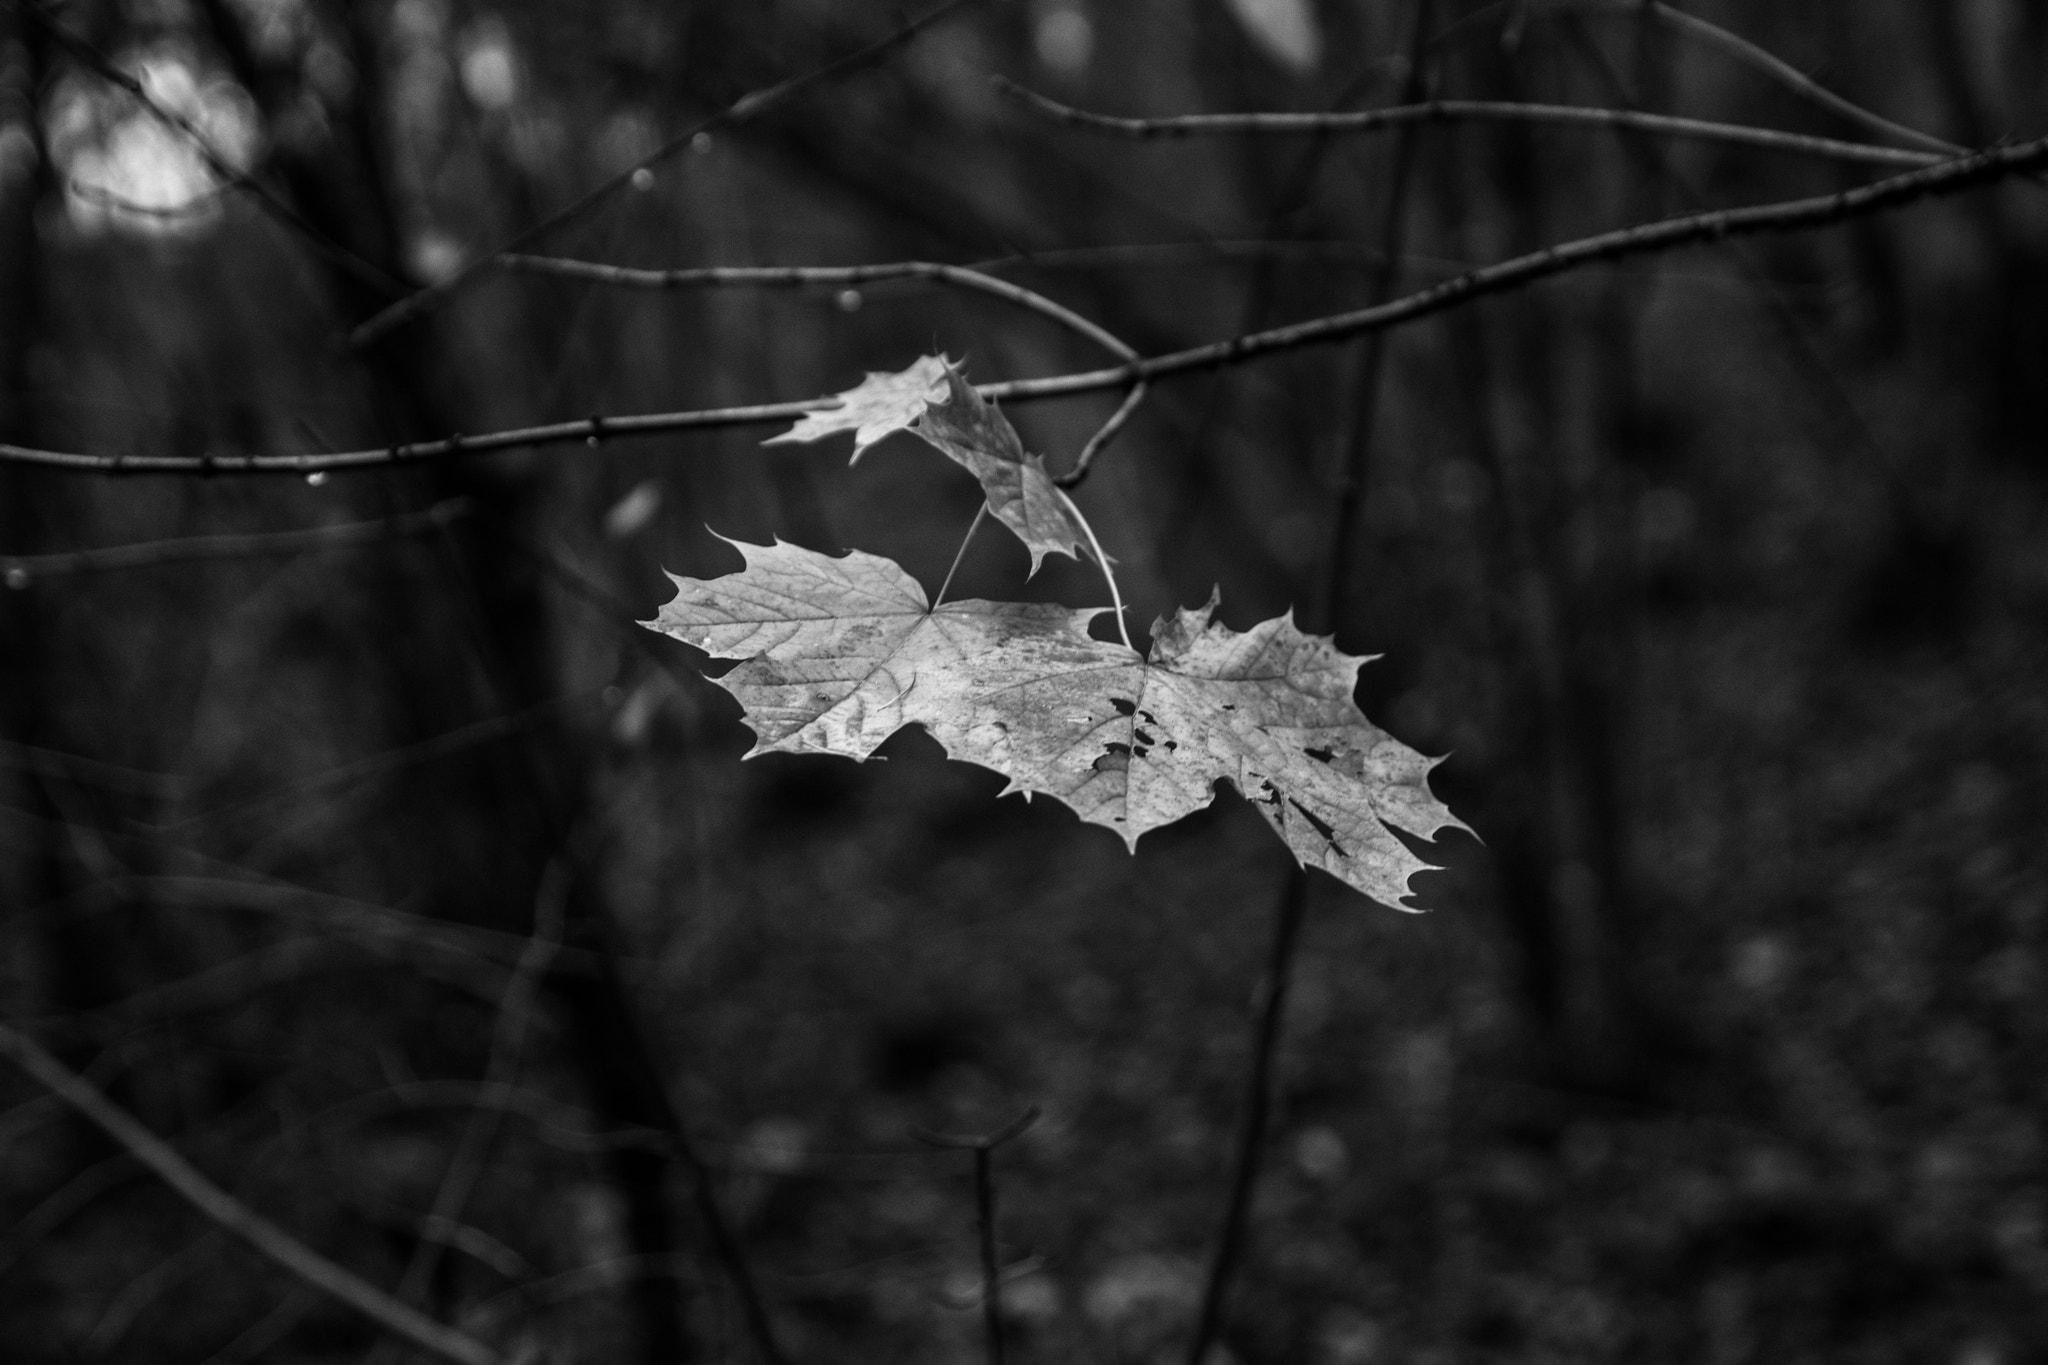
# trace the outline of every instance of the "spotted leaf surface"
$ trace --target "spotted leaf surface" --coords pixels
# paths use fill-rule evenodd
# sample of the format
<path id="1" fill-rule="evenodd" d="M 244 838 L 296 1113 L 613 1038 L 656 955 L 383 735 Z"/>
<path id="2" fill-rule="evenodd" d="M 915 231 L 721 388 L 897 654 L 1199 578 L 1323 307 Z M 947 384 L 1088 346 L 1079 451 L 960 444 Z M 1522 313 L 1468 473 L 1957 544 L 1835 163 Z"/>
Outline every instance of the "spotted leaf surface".
<path id="1" fill-rule="evenodd" d="M 891 560 L 856 551 L 837 558 L 780 542 L 768 547 L 737 544 L 747 567 L 715 579 L 672 578 L 679 591 L 648 625 L 718 657 L 743 661 L 715 681 L 735 696 L 758 740 L 753 751 L 832 754 L 863 760 L 900 727 L 920 724 L 956 759 L 978 763 L 1007 776 L 1010 791 L 1054 797 L 1134 845 L 1139 836 L 1209 805 L 1219 779 L 1243 792 L 1305 866 L 1318 867 L 1384 904 L 1401 906 L 1411 875 L 1429 867 L 1392 833 L 1393 827 L 1427 839 L 1460 823 L 1428 789 L 1430 761 L 1371 724 L 1351 701 L 1361 657 L 1343 655 L 1325 638 L 1304 635 L 1284 616 L 1237 633 L 1212 620 L 1217 600 L 1155 623 L 1150 657 L 1087 634 L 1096 611 L 1044 604 L 957 600 L 932 610 L 920 585 Z"/>

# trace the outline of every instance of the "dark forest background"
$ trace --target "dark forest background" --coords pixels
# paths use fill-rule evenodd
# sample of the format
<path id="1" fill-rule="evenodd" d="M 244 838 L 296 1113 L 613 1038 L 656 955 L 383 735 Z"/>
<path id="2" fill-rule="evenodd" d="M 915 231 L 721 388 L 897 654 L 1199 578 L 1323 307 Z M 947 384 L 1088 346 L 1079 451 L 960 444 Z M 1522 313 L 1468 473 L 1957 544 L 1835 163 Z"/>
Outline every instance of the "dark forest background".
<path id="1" fill-rule="evenodd" d="M 935 587 L 977 505 L 973 481 L 916 443 L 760 447 L 761 427 L 630 438 L 306 478 L 104 476 L 0 465 L 0 1014 L 303 1243 L 515 1358 L 603 1362 L 758 1359 L 734 1260 L 742 1258 L 787 1360 L 955 1361 L 983 1351 L 969 1161 L 910 1136 L 1045 1117 L 995 1157 L 1011 1360 L 1180 1360 L 1228 1184 L 1254 990 L 1291 860 L 1235 794 L 1138 850 L 901 734 L 878 763 L 740 756 L 752 739 L 690 651 L 640 629 L 679 574 L 738 568 L 721 535 L 887 553 Z M 2048 186 L 2023 180 L 1803 235 L 1725 242 L 1581 271 L 1388 332 L 1159 384 L 1076 495 L 1118 561 L 1134 628 L 1219 586 L 1232 627 L 1330 599 L 1369 715 L 1443 764 L 1435 788 L 1481 837 L 1446 836 L 1411 917 L 1312 879 L 1265 1163 L 1220 1350 L 1230 1362 L 1928 1361 L 2000 1365 L 2048 1359 L 2048 1189 L 2043 1170 L 2048 882 Z M 549 420 L 811 397 L 944 350 L 984 381 L 1101 367 L 1101 352 L 1036 316 L 934 285 L 642 292 L 493 272 L 367 349 L 347 329 L 637 164 L 733 100 L 886 39 L 894 7 L 801 0 L 76 0 L 0 9 L 0 442 L 106 454 L 319 452 Z M 1837 191 L 1881 168 L 1598 130 L 1458 123 L 1360 136 L 1115 141 L 1039 118 L 991 88 L 992 73 L 1111 114 L 1368 108 L 1432 94 L 1650 109 L 1896 144 L 1646 4 L 1385 0 L 981 0 L 843 73 L 686 145 L 527 249 L 631 266 L 970 262 L 1058 299 L 1150 354 L 1370 302 L 1542 244 L 1676 212 Z M 21 1362 L 401 1361 L 409 1350 L 241 1246 L 19 1071 L 0 1067 L 0 1357 Z M 2048 120 L 2048 6 L 2033 0 L 1726 3 L 1686 5 L 1861 106 L 1967 147 L 2038 134 Z M 1101 600 L 1097 578 L 981 535 L 961 570 L 964 595 Z M 188 142 L 94 69 L 97 52 L 196 123 L 276 201 L 212 181 Z M 1005 409 L 1060 470 L 1116 405 L 1110 393 Z"/>

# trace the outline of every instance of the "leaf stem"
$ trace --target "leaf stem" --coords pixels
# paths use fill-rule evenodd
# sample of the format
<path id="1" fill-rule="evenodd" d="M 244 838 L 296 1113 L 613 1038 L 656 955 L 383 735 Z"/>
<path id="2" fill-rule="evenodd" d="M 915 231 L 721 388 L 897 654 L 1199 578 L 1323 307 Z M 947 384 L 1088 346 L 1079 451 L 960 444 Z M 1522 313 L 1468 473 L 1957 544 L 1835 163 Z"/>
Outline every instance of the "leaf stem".
<path id="1" fill-rule="evenodd" d="M 988 503 L 984 500 L 981 504 L 962 541 L 936 597 L 928 610 L 934 613 L 943 602 L 971 541 L 989 513 Z"/>
<path id="2" fill-rule="evenodd" d="M 1091 549 L 1100 567 L 1111 597 L 1120 635 L 1126 647 L 1135 650 L 1125 619 L 1125 609 L 1111 566 L 1111 561 L 1102 549 L 1091 525 L 1065 490 L 1054 485 L 1062 499 L 1088 537 Z"/>

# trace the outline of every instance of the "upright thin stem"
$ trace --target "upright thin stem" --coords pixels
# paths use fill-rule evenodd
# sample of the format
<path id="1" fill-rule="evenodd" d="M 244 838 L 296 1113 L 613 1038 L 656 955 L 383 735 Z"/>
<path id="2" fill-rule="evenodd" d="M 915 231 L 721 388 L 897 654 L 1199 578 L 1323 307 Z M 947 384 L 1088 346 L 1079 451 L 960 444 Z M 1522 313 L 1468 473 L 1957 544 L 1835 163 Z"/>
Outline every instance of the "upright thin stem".
<path id="1" fill-rule="evenodd" d="M 1220 1329 L 1234 1272 L 1241 1258 L 1250 1205 L 1263 1155 L 1274 1090 L 1273 1075 L 1297 941 L 1305 915 L 1309 884 L 1307 870 L 1297 865 L 1290 875 L 1280 903 L 1267 964 L 1255 1004 L 1256 1014 L 1250 1067 L 1243 1099 L 1237 1154 L 1221 1232 L 1215 1248 L 1188 1357 L 1188 1365 L 1202 1365 Z"/>
<path id="2" fill-rule="evenodd" d="M 1001 1335 L 1000 1294 L 1000 1273 L 997 1260 L 996 1207 L 992 1162 L 993 1151 L 1034 1126 L 1042 1112 L 1035 1104 L 1002 1128 L 986 1134 L 972 1135 L 940 1133 L 913 1127 L 913 1136 L 931 1146 L 968 1150 L 972 1153 L 977 1213 L 977 1230 L 982 1272 L 982 1302 L 986 1334 L 987 1365 L 1003 1365 L 1004 1353 Z"/>
<path id="3" fill-rule="evenodd" d="M 977 509 L 976 515 L 962 540 L 946 576 L 930 607 L 930 611 L 936 611 L 943 602 L 973 538 L 989 513 L 988 502 L 984 499 Z"/>
<path id="4" fill-rule="evenodd" d="M 1279 904 L 1272 947 L 1259 1000 L 1237 1157 L 1224 1219 L 1190 1350 L 1189 1365 L 1201 1365 L 1224 1320 L 1230 1286 L 1242 1252 L 1249 1211 L 1263 1160 L 1289 982 L 1309 892 L 1307 868 L 1296 861 Z M 1340 623 L 1352 531 L 1363 503 L 1373 427 L 1377 418 L 1385 365 L 1384 334 L 1369 336 L 1355 387 L 1359 396 L 1348 441 L 1340 452 L 1335 505 L 1326 562 L 1312 590 L 1310 628 L 1334 631 Z M 1382 304 L 1393 285 L 1393 268 L 1401 248 L 1415 152 L 1413 130 L 1404 130 L 1394 155 L 1379 242 L 1380 268 L 1372 284 L 1372 303 Z M 1430 0 L 1416 0 L 1411 27 L 1408 75 L 1403 97 L 1412 104 L 1425 94 Z"/>
<path id="5" fill-rule="evenodd" d="M 1001 1331 L 1000 1284 L 997 1261 L 995 1188 L 991 1168 L 992 1151 L 983 1145 L 973 1152 L 978 1228 L 983 1286 L 982 1302 L 986 1339 L 986 1354 L 988 1365 L 1003 1365 L 1004 1351 Z"/>

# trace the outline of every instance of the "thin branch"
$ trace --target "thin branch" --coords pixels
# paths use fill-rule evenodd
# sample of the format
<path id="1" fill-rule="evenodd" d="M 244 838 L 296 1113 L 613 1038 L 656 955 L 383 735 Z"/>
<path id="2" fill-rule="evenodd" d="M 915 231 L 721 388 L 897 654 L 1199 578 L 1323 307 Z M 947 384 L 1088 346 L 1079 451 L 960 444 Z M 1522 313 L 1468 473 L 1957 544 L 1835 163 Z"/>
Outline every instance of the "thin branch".
<path id="1" fill-rule="evenodd" d="M 753 91 L 683 131 L 643 159 L 587 191 L 567 205 L 514 235 L 493 251 L 470 262 L 442 280 L 408 295 L 356 327 L 349 336 L 351 345 L 361 348 L 441 305 L 480 275 L 495 257 L 527 247 L 559 228 L 583 218 L 638 176 L 709 133 L 751 121 L 803 91 L 868 66 L 970 0 L 946 0 L 919 16 L 903 19 L 891 34 L 804 74 Z"/>
<path id="2" fill-rule="evenodd" d="M 472 437 L 460 435 L 358 450 L 273 456 L 259 455 L 90 455 L 42 451 L 0 443 L 0 458 L 112 474 L 145 473 L 251 473 L 296 474 L 413 463 L 421 460 L 495 452 L 514 448 L 582 443 L 594 446 L 614 437 L 757 425 L 792 420 L 837 403 L 832 397 L 683 412 L 588 418 L 500 431 Z M 1112 387 L 1114 381 L 1089 387 Z"/>
<path id="3" fill-rule="evenodd" d="M 1609 128 L 1861 163 L 1901 166 L 1925 166 L 1945 160 L 1948 153 L 1901 150 L 1779 130 L 1628 110 L 1517 102 L 1445 99 L 1368 110 L 1327 113 L 1268 112 L 1139 118 L 1104 115 L 1067 105 L 995 76 L 996 87 L 1038 114 L 1070 126 L 1137 140 L 1223 134 L 1320 134 L 1376 132 L 1417 123 L 1479 121 Z"/>
<path id="4" fill-rule="evenodd" d="M 1725 28 L 1655 0 L 1546 0 L 1543 8 L 1553 11 L 1574 11 L 1635 20 L 1651 15 L 1681 35 L 1714 49 L 1789 90 L 1799 98 L 1879 134 L 1900 140 L 1925 150 L 1956 156 L 1969 149 L 1888 119 L 1825 88 L 1769 51 Z M 1432 46 L 1444 45 L 1462 32 L 1483 27 L 1504 10 L 1511 10 L 1518 20 L 1532 8 L 1531 0 L 1494 0 L 1445 27 L 1432 39 Z"/>
<path id="5" fill-rule="evenodd" d="M 1727 29 L 1656 0 L 1611 0 L 1600 8 L 1613 12 L 1637 13 L 1644 8 L 1672 28 L 1717 49 L 1774 80 L 1807 101 L 1880 134 L 1888 135 L 1929 151 L 1956 156 L 1967 148 L 1892 120 L 1828 90 L 1774 54 Z M 1576 0 L 1589 9 L 1586 0 Z"/>
<path id="6" fill-rule="evenodd" d="M 962 1134 L 941 1132 L 914 1126 L 911 1131 L 913 1137 L 929 1146 L 959 1150 L 991 1150 L 1012 1140 L 1036 1124 L 1042 1115 L 1042 1110 L 1033 1104 L 1003 1128 L 984 1134 Z"/>
<path id="7" fill-rule="evenodd" d="M 103 187 L 73 177 L 67 181 L 67 191 L 84 201 L 117 212 L 166 223 L 198 222 L 216 213 L 229 192 L 240 187 L 233 185 L 217 185 L 181 204 L 170 206 L 150 205 L 125 197 Z"/>
<path id="8" fill-rule="evenodd" d="M 1452 308 L 1475 298 L 1502 293 L 1586 266 L 1740 236 L 1814 230 L 1931 198 L 1951 195 L 2048 167 L 2048 137 L 1965 155 L 1839 193 L 1675 217 L 1568 241 L 1458 275 L 1381 305 L 1308 320 L 1099 370 L 976 386 L 990 400 L 1031 401 L 1126 387 L 1134 383 L 1197 373 L 1311 345 L 1336 343 Z M 832 405 L 832 398 L 562 422 L 468 437 L 451 437 L 384 448 L 319 454 L 213 456 L 95 455 L 0 444 L 0 459 L 102 473 L 302 473 L 324 469 L 369 467 L 519 447 L 595 442 L 611 436 L 744 426 L 791 420 Z"/>
<path id="9" fill-rule="evenodd" d="M 1069 489 L 1078 486 L 1087 476 L 1093 461 L 1121 430 L 1147 394 L 1148 384 L 1142 379 L 1134 384 L 1119 407 L 1083 448 L 1072 469 L 1053 480 L 1060 488 Z"/>
<path id="10" fill-rule="evenodd" d="M 422 511 L 376 520 L 284 531 L 179 538 L 58 553 L 20 556 L 0 555 L 0 576 L 8 587 L 21 590 L 38 578 L 149 567 L 192 561 L 249 558 L 363 546 L 439 528 L 471 512 L 470 500 L 456 497 Z"/>
<path id="11" fill-rule="evenodd" d="M 348 1306 L 388 1332 L 457 1365 L 503 1365 L 503 1359 L 492 1347 L 415 1309 L 310 1248 L 252 1210 L 208 1178 L 85 1079 L 25 1035 L 0 1022 L 0 1047 L 16 1064 L 115 1140 L 201 1213 L 310 1286 Z"/>
<path id="12" fill-rule="evenodd" d="M 506 269 L 610 285 L 646 289 L 742 285 L 808 287 L 856 284 L 897 279 L 928 279 L 987 294 L 1044 316 L 1100 345 L 1122 360 L 1136 360 L 1139 353 L 1096 323 L 1035 292 L 968 267 L 934 262 L 916 261 L 837 267 L 704 267 L 669 269 L 636 269 L 554 257 L 504 254 L 496 262 Z"/>
<path id="13" fill-rule="evenodd" d="M 233 165 L 202 128 L 189 118 L 157 101 L 139 78 L 121 69 L 108 55 L 58 21 L 39 0 L 19 0 L 15 7 L 45 31 L 54 43 L 101 78 L 132 96 L 150 115 L 189 141 L 211 174 L 224 184 L 247 191 L 267 212 L 314 247 L 322 255 L 384 294 L 403 294 L 406 286 L 354 251 L 331 238 L 253 176 Z"/>
<path id="14" fill-rule="evenodd" d="M 1253 238 L 1114 244 L 1100 246 L 1036 250 L 973 262 L 973 268 L 990 273 L 1014 269 L 1058 269 L 1123 268 L 1140 265 L 1167 266 L 1188 262 L 1222 259 L 1293 259 L 1378 267 L 1382 256 L 1371 246 L 1351 240 L 1274 240 Z M 1471 268 L 1473 262 L 1411 253 L 1396 264 L 1431 266 L 1448 272 Z"/>

